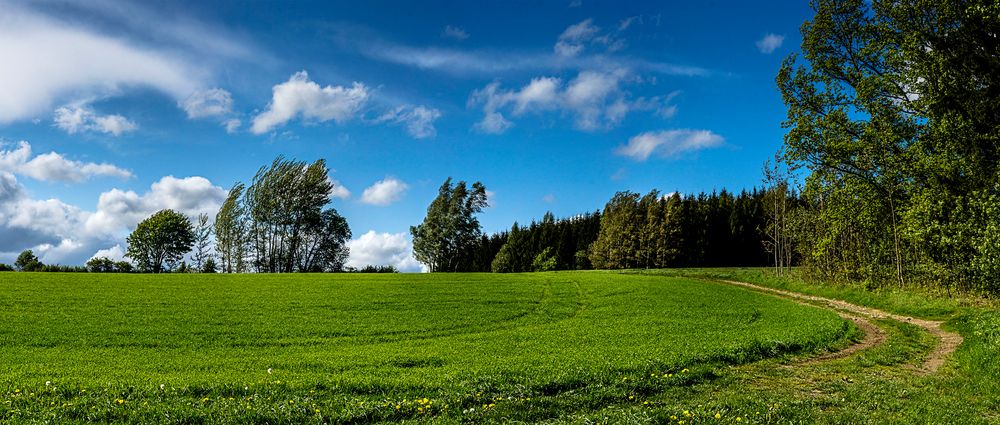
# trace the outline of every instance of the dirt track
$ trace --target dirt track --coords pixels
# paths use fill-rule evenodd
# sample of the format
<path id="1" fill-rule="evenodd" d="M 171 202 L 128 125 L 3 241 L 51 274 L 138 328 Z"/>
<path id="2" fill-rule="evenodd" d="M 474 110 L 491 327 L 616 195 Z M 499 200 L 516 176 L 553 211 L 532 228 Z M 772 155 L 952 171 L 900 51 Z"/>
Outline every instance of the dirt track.
<path id="1" fill-rule="evenodd" d="M 951 355 L 963 341 L 963 337 L 956 333 L 944 330 L 941 326 L 943 322 L 913 318 L 894 314 L 871 308 L 860 306 L 843 301 L 770 288 L 749 283 L 729 280 L 718 280 L 725 283 L 744 287 L 781 296 L 790 299 L 823 304 L 831 308 L 841 316 L 856 323 L 865 333 L 864 340 L 845 349 L 816 358 L 811 361 L 824 360 L 844 357 L 858 351 L 881 344 L 885 339 L 884 332 L 866 319 L 890 319 L 915 325 L 925 329 L 938 339 L 938 343 L 928 356 L 924 363 L 917 368 L 917 373 L 928 374 L 936 372 L 945 361 L 947 357 Z"/>

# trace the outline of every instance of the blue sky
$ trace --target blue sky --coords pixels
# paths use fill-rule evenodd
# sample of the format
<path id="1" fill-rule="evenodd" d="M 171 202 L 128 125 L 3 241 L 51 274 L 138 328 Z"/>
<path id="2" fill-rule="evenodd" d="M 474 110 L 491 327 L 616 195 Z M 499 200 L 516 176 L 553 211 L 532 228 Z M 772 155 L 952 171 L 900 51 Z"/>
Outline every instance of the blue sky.
<path id="1" fill-rule="evenodd" d="M 125 237 L 138 221 L 160 208 L 174 208 L 191 215 L 215 212 L 225 192 L 235 181 L 248 181 L 257 169 L 279 155 L 309 161 L 324 157 L 339 188 L 333 204 L 348 220 L 354 233 L 351 264 L 392 263 L 407 270 L 420 269 L 409 255 L 408 226 L 418 224 L 444 178 L 484 182 L 493 204 L 479 218 L 489 233 L 539 218 L 548 210 L 561 217 L 599 209 L 615 192 L 740 190 L 759 184 L 761 165 L 780 147 L 784 109 L 773 80 L 783 58 L 799 49 L 798 28 L 811 14 L 806 2 L 757 5 L 740 2 L 439 2 L 175 2 L 64 1 L 0 2 L 0 92 L 0 261 L 10 262 L 22 249 L 34 249 L 44 261 L 78 265 L 95 254 L 120 257 Z"/>

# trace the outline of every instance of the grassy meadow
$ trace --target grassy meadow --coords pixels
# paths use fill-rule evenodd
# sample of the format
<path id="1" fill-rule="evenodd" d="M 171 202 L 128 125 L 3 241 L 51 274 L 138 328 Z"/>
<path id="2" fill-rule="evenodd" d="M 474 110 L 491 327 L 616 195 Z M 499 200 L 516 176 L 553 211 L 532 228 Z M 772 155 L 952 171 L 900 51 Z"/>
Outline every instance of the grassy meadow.
<path id="1" fill-rule="evenodd" d="M 161 275 L 12 273 L 0 274 L 0 419 L 13 422 L 72 421 L 334 423 L 387 420 L 555 420 L 589 415 L 611 406 L 644 409 L 662 392 L 713 380 L 722 367 L 790 354 L 815 352 L 847 343 L 858 331 L 832 312 L 733 287 L 686 278 L 594 272 L 512 275 L 476 274 L 362 275 L 355 274 L 289 275 Z"/>
<path id="2" fill-rule="evenodd" d="M 485 274 L 160 275 L 0 273 L 0 423 L 370 423 L 374 422 L 729 423 L 991 423 L 999 421 L 1000 316 L 987 300 L 968 298 L 947 299 L 901 291 L 874 293 L 859 287 L 817 285 L 795 278 L 776 278 L 761 270 L 713 269 L 628 272 L 563 272 L 507 275 Z M 862 331 L 830 310 L 711 281 L 721 277 L 844 300 L 902 314 L 940 319 L 967 339 L 938 372 L 928 375 L 914 371 L 935 347 L 935 339 L 916 325 L 886 319 L 873 321 L 886 335 L 884 343 L 836 360 L 811 361 L 807 358 L 860 341 Z"/>

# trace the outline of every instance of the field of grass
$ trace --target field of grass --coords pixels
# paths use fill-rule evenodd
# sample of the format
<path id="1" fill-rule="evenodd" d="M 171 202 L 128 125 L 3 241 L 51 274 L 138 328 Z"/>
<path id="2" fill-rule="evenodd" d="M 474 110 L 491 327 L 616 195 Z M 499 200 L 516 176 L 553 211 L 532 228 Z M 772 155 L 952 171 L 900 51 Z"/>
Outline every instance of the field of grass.
<path id="1" fill-rule="evenodd" d="M 719 421 L 755 423 L 807 416 L 787 414 L 785 404 L 728 384 L 746 366 L 785 364 L 794 357 L 841 347 L 858 337 L 857 328 L 830 311 L 739 288 L 689 277 L 595 272 L 564 272 L 516 275 L 472 274 L 434 275 L 147 275 L 0 273 L 0 422 L 315 423 L 350 423 L 383 421 L 504 422 L 510 421 L 607 422 Z M 902 350 L 918 351 L 926 343 L 917 334 Z M 789 390 L 777 384 L 773 392 Z"/>

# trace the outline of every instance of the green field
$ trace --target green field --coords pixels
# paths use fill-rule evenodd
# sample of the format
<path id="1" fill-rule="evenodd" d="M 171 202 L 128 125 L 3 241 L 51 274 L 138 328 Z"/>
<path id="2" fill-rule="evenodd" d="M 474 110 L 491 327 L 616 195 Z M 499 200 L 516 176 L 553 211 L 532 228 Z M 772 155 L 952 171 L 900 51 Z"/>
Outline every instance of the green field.
<path id="1" fill-rule="evenodd" d="M 420 275 L 141 275 L 9 273 L 0 275 L 0 397 L 3 403 L 0 419 L 11 421 L 78 421 L 327 423 L 409 419 L 460 420 L 580 420 L 610 407 L 645 410 L 658 395 L 712 380 L 726 367 L 772 357 L 814 352 L 846 344 L 858 331 L 832 312 L 733 287 L 689 278 L 592 272 L 509 275 L 482 274 Z"/>

